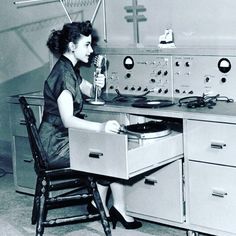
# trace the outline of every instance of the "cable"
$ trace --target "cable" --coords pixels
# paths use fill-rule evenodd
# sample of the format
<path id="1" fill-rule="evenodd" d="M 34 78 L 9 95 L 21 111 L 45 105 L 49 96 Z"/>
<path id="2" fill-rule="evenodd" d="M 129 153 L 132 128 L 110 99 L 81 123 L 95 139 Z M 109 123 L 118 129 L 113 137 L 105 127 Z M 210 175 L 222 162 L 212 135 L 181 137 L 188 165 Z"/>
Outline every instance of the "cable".
<path id="1" fill-rule="evenodd" d="M 229 98 L 225 96 L 221 96 L 218 94 L 214 96 L 208 96 L 203 94 L 203 96 L 192 96 L 186 97 L 179 99 L 178 104 L 180 106 L 185 106 L 188 108 L 192 108 L 207 107 L 210 109 L 211 109 L 216 105 L 217 101 L 224 101 L 228 103 L 234 102 L 234 100 Z"/>
<path id="2" fill-rule="evenodd" d="M 235 101 L 233 99 L 229 98 L 226 96 L 221 96 L 217 98 L 217 101 L 224 101 L 228 103 L 232 103 Z"/>

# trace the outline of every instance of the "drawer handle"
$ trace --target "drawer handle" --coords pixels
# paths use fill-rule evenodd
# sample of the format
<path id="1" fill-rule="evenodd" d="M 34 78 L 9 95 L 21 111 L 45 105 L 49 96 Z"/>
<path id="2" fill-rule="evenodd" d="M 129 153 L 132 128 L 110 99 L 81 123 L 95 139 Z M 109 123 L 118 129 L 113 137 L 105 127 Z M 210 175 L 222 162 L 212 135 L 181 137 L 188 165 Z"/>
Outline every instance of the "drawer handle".
<path id="1" fill-rule="evenodd" d="M 33 162 L 33 159 L 24 159 L 24 162 L 29 163 Z"/>
<path id="2" fill-rule="evenodd" d="M 89 155 L 90 158 L 100 158 L 100 156 L 103 156 L 103 153 L 99 152 L 90 152 Z"/>
<path id="3" fill-rule="evenodd" d="M 225 143 L 218 143 L 215 142 L 211 143 L 211 148 L 216 149 L 222 149 L 227 146 L 226 145 Z"/>
<path id="4" fill-rule="evenodd" d="M 26 121 L 24 120 L 20 120 L 19 124 L 22 125 L 26 125 Z"/>
<path id="5" fill-rule="evenodd" d="M 144 183 L 148 185 L 155 185 L 157 182 L 157 180 L 148 178 L 145 178 L 145 179 Z"/>
<path id="6" fill-rule="evenodd" d="M 217 190 L 213 190 L 212 195 L 212 196 L 224 198 L 224 196 L 228 195 L 227 194 L 227 192 Z"/>

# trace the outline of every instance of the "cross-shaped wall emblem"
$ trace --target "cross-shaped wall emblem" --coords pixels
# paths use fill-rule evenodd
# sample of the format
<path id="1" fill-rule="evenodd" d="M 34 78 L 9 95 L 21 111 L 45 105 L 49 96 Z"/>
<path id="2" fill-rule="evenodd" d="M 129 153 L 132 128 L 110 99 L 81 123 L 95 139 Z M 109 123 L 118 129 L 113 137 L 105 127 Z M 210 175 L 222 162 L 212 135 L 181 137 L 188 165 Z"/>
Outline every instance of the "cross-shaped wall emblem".
<path id="1" fill-rule="evenodd" d="M 140 42 L 139 39 L 139 22 L 142 21 L 146 21 L 147 19 L 144 15 L 140 15 L 137 13 L 146 11 L 146 8 L 142 5 L 138 5 L 138 0 L 132 0 L 132 6 L 125 6 L 124 9 L 125 9 L 127 13 L 132 13 L 132 15 L 125 16 L 126 21 L 129 22 L 133 22 L 133 27 L 134 43 L 137 44 Z"/>

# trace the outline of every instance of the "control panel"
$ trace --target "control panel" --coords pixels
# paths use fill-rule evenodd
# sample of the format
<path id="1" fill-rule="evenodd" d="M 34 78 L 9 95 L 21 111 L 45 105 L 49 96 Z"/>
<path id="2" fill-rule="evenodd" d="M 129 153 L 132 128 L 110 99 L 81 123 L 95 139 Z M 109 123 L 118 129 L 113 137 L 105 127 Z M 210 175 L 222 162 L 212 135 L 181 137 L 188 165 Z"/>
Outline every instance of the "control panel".
<path id="1" fill-rule="evenodd" d="M 235 92 L 236 86 L 236 70 L 233 65 L 236 65 L 236 57 L 206 56 L 173 56 L 173 89 L 174 97 L 184 97 L 193 95 L 200 96 L 204 94 L 212 95 L 213 96 L 219 94 L 222 96 L 227 96 L 234 99 L 236 98 Z"/>
<path id="2" fill-rule="evenodd" d="M 172 55 L 136 54 L 126 55 L 122 54 L 106 54 L 108 63 L 107 70 L 106 93 L 116 93 L 117 89 L 122 94 L 141 95 L 149 91 L 148 96 L 169 97 L 180 98 L 190 96 L 201 96 L 205 94 L 213 96 L 219 94 L 222 96 L 226 96 L 235 100 L 236 98 L 236 68 L 233 66 L 236 65 L 236 57 L 196 55 L 192 56 L 179 55 Z"/>
<path id="3" fill-rule="evenodd" d="M 108 74 L 106 84 L 106 92 L 111 93 L 116 93 L 116 90 L 123 94 L 127 94 L 140 95 L 150 91 L 149 95 L 156 96 L 162 96 L 171 97 L 173 89 L 172 79 L 171 62 L 171 56 L 143 55 L 107 55 L 108 64 L 108 68 L 107 70 Z"/>

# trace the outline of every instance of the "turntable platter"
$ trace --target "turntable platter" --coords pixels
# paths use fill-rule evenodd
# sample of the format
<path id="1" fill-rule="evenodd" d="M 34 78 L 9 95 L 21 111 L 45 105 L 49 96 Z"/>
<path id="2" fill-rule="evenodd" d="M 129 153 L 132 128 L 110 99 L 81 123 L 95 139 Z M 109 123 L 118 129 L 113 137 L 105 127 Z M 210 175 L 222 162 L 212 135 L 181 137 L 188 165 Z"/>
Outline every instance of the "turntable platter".
<path id="1" fill-rule="evenodd" d="M 155 100 L 139 100 L 135 101 L 132 105 L 133 107 L 146 108 L 154 108 L 165 107 L 170 106 L 175 104 L 174 102 L 170 100 L 161 99 L 157 99 Z"/>
<path id="2" fill-rule="evenodd" d="M 170 134 L 171 130 L 170 129 L 165 121 L 149 121 L 144 123 L 140 123 L 124 126 L 122 126 L 121 131 L 129 135 L 129 138 L 135 138 L 133 137 L 144 139 L 151 139 L 165 136 L 169 134 Z"/>

